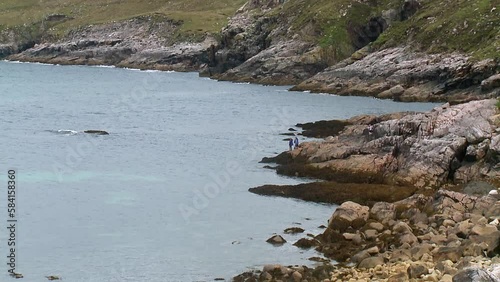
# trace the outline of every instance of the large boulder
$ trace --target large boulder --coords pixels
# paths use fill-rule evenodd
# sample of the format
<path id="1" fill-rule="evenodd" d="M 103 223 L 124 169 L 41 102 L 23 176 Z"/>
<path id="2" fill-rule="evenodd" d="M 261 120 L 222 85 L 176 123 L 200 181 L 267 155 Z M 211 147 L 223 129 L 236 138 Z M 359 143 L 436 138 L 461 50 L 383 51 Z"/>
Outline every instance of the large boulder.
<path id="1" fill-rule="evenodd" d="M 382 257 L 378 257 L 378 256 L 376 257 L 369 257 L 364 259 L 359 263 L 358 268 L 363 268 L 368 269 L 376 267 L 376 266 L 384 264 L 384 260 Z"/>
<path id="2" fill-rule="evenodd" d="M 329 220 L 329 228 L 336 230 L 340 232 L 344 232 L 347 228 L 351 227 L 355 229 L 362 227 L 368 219 L 369 215 L 369 207 L 360 205 L 351 201 L 347 201 L 338 207 Z"/>

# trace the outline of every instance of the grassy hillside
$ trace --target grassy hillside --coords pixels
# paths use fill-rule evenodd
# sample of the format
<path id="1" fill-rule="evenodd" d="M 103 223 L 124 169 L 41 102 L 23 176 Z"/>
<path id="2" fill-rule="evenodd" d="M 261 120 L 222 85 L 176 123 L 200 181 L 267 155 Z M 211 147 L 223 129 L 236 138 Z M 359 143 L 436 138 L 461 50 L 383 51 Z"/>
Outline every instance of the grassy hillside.
<path id="1" fill-rule="evenodd" d="M 409 20 L 393 23 L 379 38 L 373 45 L 379 48 L 407 44 L 424 51 L 437 52 L 446 52 L 459 51 L 471 54 L 478 59 L 500 57 L 500 0 L 420 0 L 421 7 Z M 291 27 L 300 33 L 303 37 L 316 42 L 338 59 L 345 58 L 355 51 L 352 42 L 352 30 L 367 23 L 370 18 L 379 17 L 389 10 L 400 10 L 405 0 L 372 0 L 364 1 L 342 0 L 290 0 L 280 9 L 275 12 L 291 20 Z"/>
<path id="2" fill-rule="evenodd" d="M 183 21 L 182 32 L 193 33 L 218 32 L 227 22 L 227 18 L 246 2 L 246 0 L 152 0 L 145 1 L 141 0 L 89 0 L 85 1 L 79 0 L 2 0 L 0 4 L 0 26 L 5 29 L 23 25 L 29 25 L 40 22 L 48 16 L 54 14 L 63 14 L 71 18 L 52 27 L 51 33 L 58 35 L 64 34 L 70 29 L 84 25 L 104 23 L 132 18 L 136 16 L 158 13 L 162 14 L 172 19 Z"/>
<path id="3" fill-rule="evenodd" d="M 44 34 L 48 26 L 50 35 L 61 36 L 70 30 L 83 25 L 104 23 L 132 18 L 137 16 L 155 14 L 184 23 L 178 32 L 181 38 L 220 31 L 237 9 L 248 0 L 66 0 L 1 0 L 0 5 L 0 30 L 8 28 L 19 29 L 24 38 L 33 38 L 40 34 L 44 19 L 53 14 L 65 14 L 69 20 L 53 22 L 43 26 Z M 433 52 L 444 52 L 459 51 L 468 53 L 479 59 L 486 58 L 498 58 L 500 53 L 500 0 L 419 0 L 421 7 L 414 16 L 407 20 L 393 23 L 372 45 L 377 48 L 388 47 L 406 44 L 421 50 Z M 312 41 L 323 47 L 323 56 L 329 63 L 336 62 L 351 55 L 356 49 L 353 39 L 371 18 L 379 17 L 391 10 L 397 14 L 405 2 L 401 0 L 288 0 L 284 4 L 270 11 L 265 12 L 266 16 L 273 16 L 279 19 L 279 23 L 301 35 L 301 39 Z"/>
<path id="4" fill-rule="evenodd" d="M 386 47 L 409 43 L 420 49 L 432 52 L 444 52 L 459 51 L 467 53 L 478 59 L 489 58 L 500 58 L 500 0 L 427 0 L 422 2 L 422 6 L 418 13 L 407 21 L 396 23 L 380 36 L 376 43 L 377 46 Z"/>

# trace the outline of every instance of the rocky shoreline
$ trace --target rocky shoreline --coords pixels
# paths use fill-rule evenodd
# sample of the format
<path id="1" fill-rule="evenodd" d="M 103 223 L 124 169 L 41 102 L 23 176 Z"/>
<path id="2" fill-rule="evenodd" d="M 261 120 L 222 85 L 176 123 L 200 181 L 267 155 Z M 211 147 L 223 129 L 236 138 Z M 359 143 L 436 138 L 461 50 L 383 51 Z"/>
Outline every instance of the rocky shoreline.
<path id="1" fill-rule="evenodd" d="M 389 48 L 371 44 L 393 23 L 407 20 L 422 7 L 416 0 L 406 0 L 402 5 L 384 4 L 384 9 L 365 3 L 366 7 L 342 6 L 345 11 L 342 17 L 358 13 L 357 9 L 374 9 L 379 15 L 360 23 L 349 22 L 342 32 L 347 32 L 339 46 L 324 46 L 317 39 L 325 35 L 320 22 L 311 21 L 300 28 L 296 25 L 301 16 L 282 1 L 260 1 L 250 0 L 230 17 L 228 23 L 219 33 L 202 35 L 197 38 L 178 38 L 183 22 L 170 19 L 159 13 L 141 16 L 121 21 L 79 27 L 60 37 L 50 36 L 50 28 L 72 19 L 65 15 L 49 15 L 43 21 L 38 35 L 26 37 L 12 29 L 0 31 L 0 58 L 16 61 L 69 65 L 110 65 L 129 68 L 183 71 L 195 71 L 214 79 L 274 85 L 295 85 L 291 90 L 331 93 L 339 95 L 369 96 L 400 101 L 443 101 L 458 103 L 500 96 L 500 61 L 498 57 L 479 60 L 465 53 L 448 53 L 429 54 L 405 43 Z M 312 8 L 302 3 L 294 9 L 308 9 Z"/>
<path id="2" fill-rule="evenodd" d="M 329 258 L 335 259 L 339 265 L 324 264 L 313 268 L 302 266 L 265 265 L 262 271 L 247 272 L 235 277 L 234 281 L 407 281 L 500 281 L 500 233 L 499 229 L 500 205 L 498 190 L 494 188 L 494 192 L 484 196 L 474 196 L 452 191 L 440 190 L 432 196 L 417 194 L 395 203 L 377 202 L 371 208 L 349 201 L 343 203 L 332 215 L 324 232 L 312 238 L 301 238 L 295 245 L 301 248 L 314 248 Z"/>
<path id="3" fill-rule="evenodd" d="M 313 177 L 329 181 L 287 186 L 267 185 L 250 189 L 254 193 L 270 196 L 292 197 L 310 201 L 340 204 L 331 217 L 323 233 L 303 238 L 293 244 L 300 248 L 313 248 L 338 264 L 325 263 L 316 267 L 267 265 L 260 271 L 248 272 L 235 277 L 233 281 L 500 281 L 500 173 L 500 150 L 497 146 L 500 140 L 500 111 L 495 104 L 497 100 L 489 99 L 452 106 L 446 104 L 426 113 L 398 113 L 379 116 L 359 116 L 343 121 L 324 121 L 301 125 L 308 136 L 323 137 L 324 141 L 302 143 L 297 149 L 283 153 L 273 158 L 263 158 L 264 163 L 278 163 L 277 172 L 286 175 Z"/>

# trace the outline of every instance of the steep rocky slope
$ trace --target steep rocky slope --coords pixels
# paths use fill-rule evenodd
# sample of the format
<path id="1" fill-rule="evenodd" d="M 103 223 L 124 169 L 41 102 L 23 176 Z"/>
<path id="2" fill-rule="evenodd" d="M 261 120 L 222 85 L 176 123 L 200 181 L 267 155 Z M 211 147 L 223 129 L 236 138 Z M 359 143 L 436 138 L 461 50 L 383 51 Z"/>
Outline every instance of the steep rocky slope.
<path id="1" fill-rule="evenodd" d="M 47 0 L 48 5 L 38 11 L 35 6 L 12 9 L 10 1 L 0 4 L 7 7 L 7 11 L 0 15 L 0 56 L 15 60 L 68 64 L 107 64 L 148 69 L 162 69 L 186 71 L 200 71 L 202 75 L 224 80 L 241 81 L 268 84 L 299 84 L 294 89 L 350 95 L 363 95 L 407 101 L 424 100 L 461 102 L 499 96 L 499 78 L 492 75 L 499 73 L 500 33 L 500 15 L 497 10 L 498 0 L 461 0 L 457 1 L 403 0 L 360 1 L 346 0 L 329 1 L 287 0 L 244 0 L 208 1 L 198 5 L 191 1 L 173 1 L 155 0 L 144 6 L 133 0 L 108 3 L 62 2 Z"/>

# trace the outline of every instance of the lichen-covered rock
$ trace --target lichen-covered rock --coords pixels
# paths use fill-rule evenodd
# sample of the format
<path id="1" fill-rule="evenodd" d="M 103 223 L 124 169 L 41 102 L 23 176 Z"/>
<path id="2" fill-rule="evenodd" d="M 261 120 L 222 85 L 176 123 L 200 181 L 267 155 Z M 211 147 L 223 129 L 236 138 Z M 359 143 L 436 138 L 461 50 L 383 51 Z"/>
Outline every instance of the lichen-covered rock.
<path id="1" fill-rule="evenodd" d="M 478 281 L 485 282 L 499 282 L 500 278 L 494 275 L 486 270 L 480 268 L 474 267 L 470 267 L 472 268 L 466 268 L 460 271 L 456 274 L 453 277 L 453 282 L 480 282 Z"/>
<path id="2" fill-rule="evenodd" d="M 500 86 L 498 75 L 494 75 L 498 65 L 492 60 L 486 60 L 475 63 L 466 56 L 458 54 L 449 55 L 437 54 L 428 54 L 411 51 L 409 47 L 398 47 L 379 50 L 357 60 L 348 59 L 330 67 L 294 87 L 294 90 L 306 90 L 346 95 L 375 96 L 381 98 L 389 98 L 404 101 L 426 101 L 430 100 L 463 101 L 465 96 L 467 100 L 488 98 L 495 97 L 495 90 Z M 469 85 L 469 91 L 455 91 Z M 482 82 L 480 78 L 485 78 Z"/>

